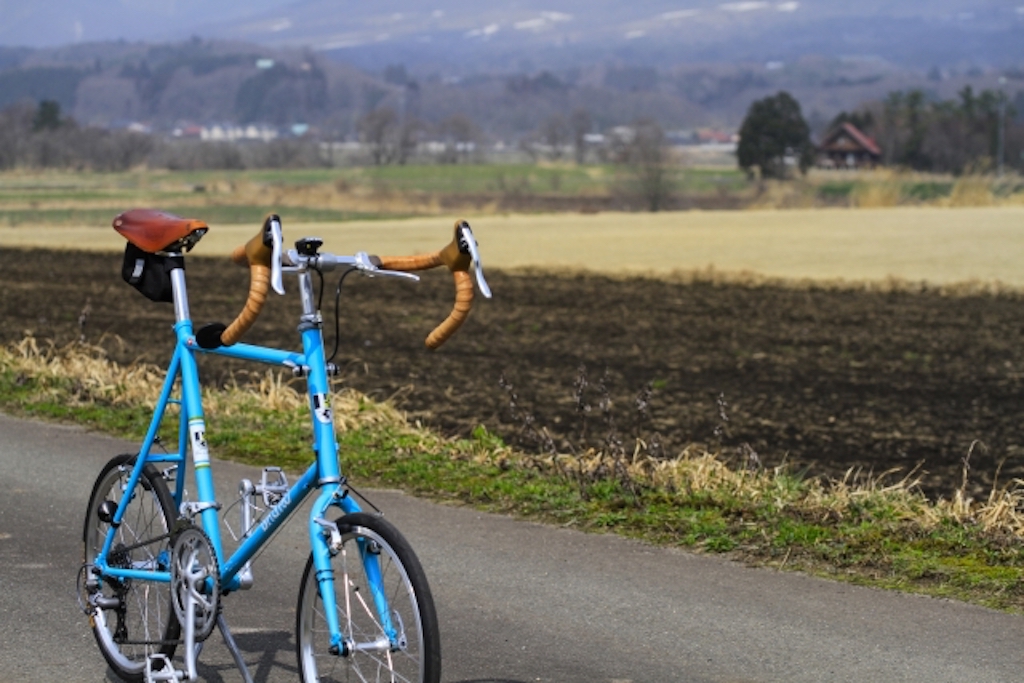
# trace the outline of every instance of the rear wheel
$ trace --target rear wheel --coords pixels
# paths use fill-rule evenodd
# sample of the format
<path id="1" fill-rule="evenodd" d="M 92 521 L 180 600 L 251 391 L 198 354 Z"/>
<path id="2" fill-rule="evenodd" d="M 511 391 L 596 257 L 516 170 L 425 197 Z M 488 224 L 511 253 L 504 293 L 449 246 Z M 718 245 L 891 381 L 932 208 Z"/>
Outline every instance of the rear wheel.
<path id="1" fill-rule="evenodd" d="M 169 584 L 133 579 L 119 580 L 86 576 L 89 586 L 89 603 L 93 606 L 90 623 L 103 656 L 117 675 L 128 681 L 142 681 L 149 654 L 160 653 L 172 658 L 180 632 L 180 627 L 171 605 Z M 114 533 L 114 540 L 108 556 L 108 564 L 113 567 L 170 571 L 170 531 L 176 515 L 173 499 L 163 478 L 150 464 L 144 468 L 120 525 Z M 94 486 L 87 510 L 84 529 L 84 560 L 87 566 L 91 565 L 103 547 L 110 525 L 101 519 L 100 508 L 115 509 L 123 497 L 135 460 L 135 454 L 124 454 L 113 458 L 102 470 Z"/>
<path id="2" fill-rule="evenodd" d="M 332 559 L 336 612 L 343 639 L 341 651 L 331 652 L 331 640 L 312 555 L 308 560 L 300 587 L 296 630 L 297 652 L 301 680 L 307 683 L 338 681 L 437 683 L 440 679 L 441 664 L 440 643 L 436 613 L 426 577 L 419 562 L 408 543 L 392 525 L 381 518 L 364 513 L 342 516 L 337 522 L 343 546 Z M 379 586 L 387 600 L 391 633 L 387 633 L 375 604 L 373 586 L 367 575 L 368 566 L 371 573 L 379 572 Z"/>

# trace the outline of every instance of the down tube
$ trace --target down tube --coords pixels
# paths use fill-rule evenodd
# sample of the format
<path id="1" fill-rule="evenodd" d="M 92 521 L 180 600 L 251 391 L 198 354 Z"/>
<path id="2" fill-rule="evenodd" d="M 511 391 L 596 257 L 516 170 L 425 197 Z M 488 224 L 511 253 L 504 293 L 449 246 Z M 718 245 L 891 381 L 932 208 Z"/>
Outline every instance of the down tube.
<path id="1" fill-rule="evenodd" d="M 301 504 L 313 488 L 316 476 L 316 467 L 311 465 L 304 475 L 300 478 L 277 504 L 267 512 L 262 520 L 251 529 L 249 535 L 222 566 L 222 581 L 234 590 L 237 572 L 248 562 Z"/>

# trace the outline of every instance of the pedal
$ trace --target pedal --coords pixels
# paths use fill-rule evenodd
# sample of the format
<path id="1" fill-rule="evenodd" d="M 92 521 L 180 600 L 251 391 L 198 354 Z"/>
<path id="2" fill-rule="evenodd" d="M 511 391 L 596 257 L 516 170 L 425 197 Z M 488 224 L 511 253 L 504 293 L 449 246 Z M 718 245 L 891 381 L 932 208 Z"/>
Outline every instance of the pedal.
<path id="1" fill-rule="evenodd" d="M 280 467 L 269 466 L 263 468 L 261 483 L 257 490 L 257 492 L 262 494 L 265 505 L 269 508 L 277 504 L 288 491 L 288 482 L 287 477 L 284 472 Z"/>

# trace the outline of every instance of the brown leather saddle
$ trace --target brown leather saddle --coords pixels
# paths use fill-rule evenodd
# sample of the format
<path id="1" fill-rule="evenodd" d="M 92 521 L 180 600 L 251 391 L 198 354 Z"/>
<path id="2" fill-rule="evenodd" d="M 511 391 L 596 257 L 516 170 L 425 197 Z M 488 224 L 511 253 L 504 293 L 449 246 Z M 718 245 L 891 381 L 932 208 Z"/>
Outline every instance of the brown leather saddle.
<path id="1" fill-rule="evenodd" d="M 148 253 L 189 251 L 209 229 L 206 223 L 197 219 L 187 219 L 161 211 L 150 209 L 133 209 L 117 216 L 113 222 L 114 229 L 141 250 Z"/>

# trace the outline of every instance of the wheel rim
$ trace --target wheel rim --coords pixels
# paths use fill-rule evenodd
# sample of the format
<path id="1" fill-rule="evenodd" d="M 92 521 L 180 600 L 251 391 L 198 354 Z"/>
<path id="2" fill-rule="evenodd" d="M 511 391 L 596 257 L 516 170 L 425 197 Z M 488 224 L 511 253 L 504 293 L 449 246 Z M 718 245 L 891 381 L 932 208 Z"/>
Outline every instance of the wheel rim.
<path id="1" fill-rule="evenodd" d="M 94 632 L 105 655 L 114 668 L 130 674 L 142 674 L 149 654 L 161 651 L 164 645 L 119 642 L 126 635 L 128 641 L 162 641 L 170 635 L 168 627 L 172 614 L 168 589 L 160 584 L 142 581 L 128 581 L 120 587 L 108 580 L 101 589 L 106 597 L 119 596 L 124 603 L 122 615 L 116 610 L 96 610 L 91 619 Z M 113 548 L 136 546 L 142 540 L 168 534 L 168 523 L 159 496 L 151 484 L 148 488 L 141 481 L 116 534 Z M 118 557 L 118 552 L 111 552 L 110 564 L 114 566 L 151 569 L 167 568 L 168 556 L 165 540 L 135 548 Z M 131 471 L 125 464 L 112 468 L 96 490 L 102 498 L 120 502 Z M 90 522 L 86 543 L 85 561 L 90 564 L 102 548 L 108 525 L 100 521 L 94 508 L 88 511 Z"/>

